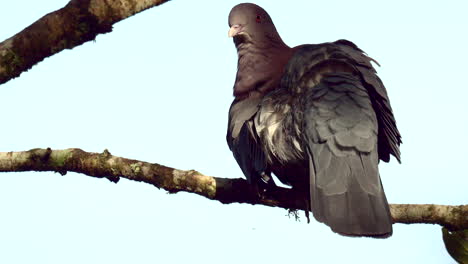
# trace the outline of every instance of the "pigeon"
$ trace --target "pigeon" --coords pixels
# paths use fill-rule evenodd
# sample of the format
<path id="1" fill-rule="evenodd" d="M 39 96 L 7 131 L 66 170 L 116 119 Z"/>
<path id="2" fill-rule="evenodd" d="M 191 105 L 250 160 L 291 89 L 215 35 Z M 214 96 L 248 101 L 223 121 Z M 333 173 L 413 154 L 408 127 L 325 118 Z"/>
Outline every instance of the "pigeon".
<path id="1" fill-rule="evenodd" d="M 229 27 L 228 36 L 232 37 L 238 54 L 237 72 L 233 89 L 234 100 L 229 111 L 227 143 L 249 184 L 259 198 L 278 188 L 272 175 L 284 184 L 289 185 L 296 194 L 293 198 L 304 203 L 307 217 L 310 210 L 316 220 L 327 225 L 335 232 L 344 236 L 385 238 L 392 235 L 392 218 L 381 181 L 378 168 L 379 159 L 388 163 L 392 154 L 400 163 L 400 152 L 401 136 L 397 128 L 387 92 L 372 63 L 379 64 L 349 40 L 342 40 L 319 44 L 306 44 L 291 48 L 283 42 L 269 14 L 259 6 L 249 2 L 234 6 L 229 15 Z"/>

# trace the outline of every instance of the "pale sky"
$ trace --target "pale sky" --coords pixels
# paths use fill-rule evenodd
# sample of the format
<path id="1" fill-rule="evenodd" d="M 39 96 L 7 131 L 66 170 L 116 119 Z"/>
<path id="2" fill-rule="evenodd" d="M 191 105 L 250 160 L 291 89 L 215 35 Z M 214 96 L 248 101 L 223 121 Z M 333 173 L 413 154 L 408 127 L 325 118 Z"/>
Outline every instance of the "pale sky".
<path id="1" fill-rule="evenodd" d="M 238 1 L 192 1 L 174 0 L 116 24 L 112 33 L 98 36 L 96 40 L 46 59 L 18 78 L 0 86 L 1 140 L 0 151 L 21 151 L 40 147 L 58 149 L 75 147 L 92 152 L 101 152 L 107 148 L 114 155 L 162 164 L 180 169 L 195 169 L 207 175 L 234 178 L 243 176 L 225 142 L 228 109 L 232 100 L 232 90 L 236 69 L 237 55 L 231 39 L 227 37 L 227 17 L 230 10 Z M 117 184 L 79 174 L 29 173 L 5 173 L 0 175 L 0 263 L 80 263 L 387 263 L 454 263 L 443 246 L 440 226 L 395 224 L 393 237 L 383 240 L 341 237 L 313 219 L 308 225 L 301 211 L 301 222 L 288 218 L 284 209 L 240 204 L 226 205 L 189 193 L 169 194 L 152 186 L 123 179 Z M 384 5 L 377 1 L 264 1 L 255 2 L 268 11 L 284 41 L 291 46 L 307 43 L 319 43 L 345 38 L 352 41 L 382 65 L 377 70 L 387 88 L 398 125 L 403 138 L 401 166 L 394 160 L 380 165 L 381 175 L 389 203 L 427 203 L 459 205 L 468 203 L 468 158 L 468 86 L 467 81 L 468 1 L 386 1 Z M 0 1 L 0 41 L 10 37 L 46 14 L 64 6 L 69 0 L 31 1 Z"/>

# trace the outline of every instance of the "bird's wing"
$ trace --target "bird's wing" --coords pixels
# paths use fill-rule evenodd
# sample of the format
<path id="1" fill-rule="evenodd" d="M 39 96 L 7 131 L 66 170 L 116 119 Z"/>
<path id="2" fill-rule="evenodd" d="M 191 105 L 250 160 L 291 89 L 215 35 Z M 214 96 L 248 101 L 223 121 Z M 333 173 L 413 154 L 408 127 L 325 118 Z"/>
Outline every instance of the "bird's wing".
<path id="1" fill-rule="evenodd" d="M 304 149 L 308 150 L 311 211 L 316 219 L 329 225 L 334 231 L 344 235 L 359 236 L 388 237 L 392 232 L 392 221 L 388 205 L 378 172 L 378 121 L 367 89 L 352 59 L 332 44 L 301 46 L 288 64 L 282 84 L 300 99 L 298 105 L 301 111 L 296 111 L 296 120 L 302 124 L 302 129 Z"/>
<path id="2" fill-rule="evenodd" d="M 228 124 L 227 141 L 229 146 L 238 164 L 252 187 L 256 188 L 259 181 L 259 177 L 266 171 L 266 159 L 262 148 L 259 142 L 254 126 L 253 118 L 257 112 L 261 99 L 259 98 L 250 98 L 243 100 L 235 100 L 230 107 Z"/>
<path id="3" fill-rule="evenodd" d="M 376 72 L 371 63 L 372 61 L 379 65 L 377 62 L 368 56 L 352 42 L 345 40 L 338 40 L 332 44 L 338 45 L 340 49 L 352 59 L 363 80 L 364 80 L 363 84 L 368 91 L 371 101 L 377 117 L 379 130 L 378 133 L 378 150 L 380 159 L 386 162 L 390 161 L 390 154 L 394 156 L 401 163 L 399 145 L 402 143 L 401 136 L 398 130 L 386 89 L 379 77 L 376 74 Z"/>

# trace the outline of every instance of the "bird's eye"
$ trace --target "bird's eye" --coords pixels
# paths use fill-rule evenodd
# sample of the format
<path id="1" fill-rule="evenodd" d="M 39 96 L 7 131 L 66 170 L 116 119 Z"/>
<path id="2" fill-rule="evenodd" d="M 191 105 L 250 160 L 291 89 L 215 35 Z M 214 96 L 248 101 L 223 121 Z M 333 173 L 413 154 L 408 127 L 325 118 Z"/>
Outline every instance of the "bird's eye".
<path id="1" fill-rule="evenodd" d="M 261 17 L 262 16 L 258 15 L 256 17 L 256 22 L 259 23 L 261 22 Z"/>

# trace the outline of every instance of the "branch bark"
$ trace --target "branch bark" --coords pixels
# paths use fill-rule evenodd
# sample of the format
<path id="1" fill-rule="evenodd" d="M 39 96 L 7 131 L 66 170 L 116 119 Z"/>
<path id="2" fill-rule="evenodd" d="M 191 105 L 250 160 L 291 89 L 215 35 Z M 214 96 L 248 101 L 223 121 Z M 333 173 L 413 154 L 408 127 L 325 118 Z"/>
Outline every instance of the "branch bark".
<path id="1" fill-rule="evenodd" d="M 88 41 L 95 39 L 98 34 L 107 33 L 112 31 L 112 25 L 133 15 L 152 7 L 165 3 L 170 0 L 71 0 L 65 7 L 44 16 L 14 36 L 0 43 L 0 85 L 18 76 L 23 72 L 29 69 L 34 65 L 44 59 L 65 49 L 71 49 Z"/>
<path id="2" fill-rule="evenodd" d="M 99 178 L 106 178 L 111 181 L 117 183 L 121 178 L 148 183 L 172 193 L 183 191 L 197 194 L 212 200 L 217 200 L 224 204 L 235 203 L 242 203 L 257 204 L 288 209 L 304 209 L 302 205 L 296 203 L 293 192 L 288 189 L 281 188 L 268 199 L 259 199 L 251 194 L 247 181 L 243 179 L 231 179 L 206 176 L 195 170 L 180 170 L 157 164 L 113 156 L 106 150 L 102 153 L 89 153 L 79 149 L 52 150 L 48 149 L 35 149 L 19 152 L 0 152 L 0 172 L 41 171 L 53 171 L 65 175 L 68 171 L 80 173 Z M 468 229 L 468 205 L 460 205 L 456 206 L 427 204 L 390 204 L 393 219 L 395 223 L 401 223 L 410 224 L 417 223 L 438 224 L 450 230 L 461 230 Z"/>

